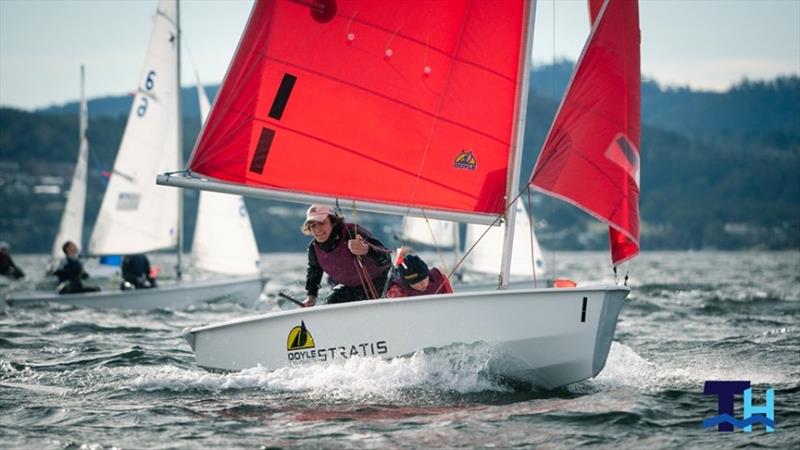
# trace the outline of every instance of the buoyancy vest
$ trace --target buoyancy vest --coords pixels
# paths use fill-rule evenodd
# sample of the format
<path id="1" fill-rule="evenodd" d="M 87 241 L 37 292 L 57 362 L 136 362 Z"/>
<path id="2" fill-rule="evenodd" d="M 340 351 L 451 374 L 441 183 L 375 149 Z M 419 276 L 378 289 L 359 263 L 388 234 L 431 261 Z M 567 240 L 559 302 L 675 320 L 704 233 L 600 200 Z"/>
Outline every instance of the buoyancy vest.
<path id="1" fill-rule="evenodd" d="M 350 238 L 351 223 L 342 227 L 342 236 L 336 248 L 332 252 L 327 252 L 322 249 L 318 243 L 314 242 L 314 249 L 317 261 L 324 272 L 330 276 L 335 283 L 344 285 L 350 287 L 360 287 L 362 283 L 358 270 L 359 266 L 355 255 L 352 254 L 348 248 L 347 243 Z M 370 280 L 374 280 L 385 274 L 389 267 L 388 265 L 379 265 L 375 259 L 367 255 L 360 258 L 363 265 L 369 275 Z"/>
<path id="2" fill-rule="evenodd" d="M 447 278 L 436 268 L 432 268 L 429 272 L 429 279 L 428 287 L 423 291 L 419 291 L 412 288 L 406 281 L 401 278 L 397 278 L 394 283 L 402 289 L 406 296 L 415 296 L 447 293 L 449 292 L 443 284 Z"/>

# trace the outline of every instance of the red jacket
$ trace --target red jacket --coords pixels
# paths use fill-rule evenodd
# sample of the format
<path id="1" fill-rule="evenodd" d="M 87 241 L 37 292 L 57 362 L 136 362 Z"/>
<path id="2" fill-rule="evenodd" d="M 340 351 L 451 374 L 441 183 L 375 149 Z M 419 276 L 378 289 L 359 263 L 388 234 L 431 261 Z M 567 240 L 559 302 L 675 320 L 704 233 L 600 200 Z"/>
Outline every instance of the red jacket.
<path id="1" fill-rule="evenodd" d="M 430 280 L 426 291 L 419 291 L 412 288 L 403 280 L 399 278 L 394 279 L 391 286 L 386 293 L 387 298 L 392 298 L 416 296 L 424 295 L 453 293 L 452 287 L 447 277 L 442 274 L 437 268 L 432 268 L 429 275 Z"/>

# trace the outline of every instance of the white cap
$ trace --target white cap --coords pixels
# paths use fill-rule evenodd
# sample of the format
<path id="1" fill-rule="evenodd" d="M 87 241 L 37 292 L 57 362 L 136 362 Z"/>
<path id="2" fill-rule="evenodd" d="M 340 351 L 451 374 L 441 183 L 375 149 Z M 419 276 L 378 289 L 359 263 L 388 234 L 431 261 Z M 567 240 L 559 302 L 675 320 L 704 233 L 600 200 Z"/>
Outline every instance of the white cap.
<path id="1" fill-rule="evenodd" d="M 314 222 L 322 222 L 330 215 L 336 216 L 335 211 L 330 207 L 326 205 L 311 205 L 307 211 L 306 215 L 306 219 L 305 223 Z"/>

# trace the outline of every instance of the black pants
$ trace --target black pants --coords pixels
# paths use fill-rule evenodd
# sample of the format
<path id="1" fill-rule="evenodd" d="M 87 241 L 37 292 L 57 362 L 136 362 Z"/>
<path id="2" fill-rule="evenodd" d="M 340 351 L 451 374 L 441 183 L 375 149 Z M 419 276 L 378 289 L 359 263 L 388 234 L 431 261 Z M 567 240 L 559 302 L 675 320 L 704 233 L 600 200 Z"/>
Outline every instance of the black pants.
<path id="1" fill-rule="evenodd" d="M 102 290 L 97 285 L 86 284 L 79 280 L 68 280 L 68 281 L 61 282 L 57 288 L 57 292 L 60 294 L 67 294 L 89 292 L 96 292 Z"/>
<path id="2" fill-rule="evenodd" d="M 343 285 L 336 285 L 332 290 L 331 294 L 326 298 L 326 304 L 334 304 L 366 300 L 368 299 L 367 295 L 363 286 L 351 287 Z M 377 292 L 378 296 L 380 296 L 387 278 L 386 275 L 372 280 L 372 284 Z"/>

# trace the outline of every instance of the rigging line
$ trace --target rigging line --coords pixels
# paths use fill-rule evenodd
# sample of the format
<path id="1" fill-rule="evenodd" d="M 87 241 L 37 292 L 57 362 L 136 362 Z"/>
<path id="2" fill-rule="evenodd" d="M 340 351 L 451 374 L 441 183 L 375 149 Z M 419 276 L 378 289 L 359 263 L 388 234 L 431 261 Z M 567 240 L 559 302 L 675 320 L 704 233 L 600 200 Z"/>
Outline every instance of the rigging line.
<path id="1" fill-rule="evenodd" d="M 437 241 L 436 237 L 429 220 L 426 215 L 424 210 L 422 210 L 423 217 L 425 220 L 427 226 L 432 238 L 435 247 L 440 260 L 446 273 L 448 270 L 443 255 Z"/>
<path id="2" fill-rule="evenodd" d="M 361 270 L 360 278 L 363 278 L 362 285 L 369 299 L 374 299 L 378 298 L 376 289 L 369 274 L 368 269 L 364 266 L 363 261 L 361 256 L 356 256 L 357 265 L 359 266 L 356 268 Z"/>
<path id="3" fill-rule="evenodd" d="M 553 0 L 552 13 L 552 47 L 551 80 L 551 94 L 553 98 L 557 98 L 556 95 L 556 80 L 555 57 L 556 27 L 556 4 L 555 0 Z"/>
<path id="4" fill-rule="evenodd" d="M 422 156 L 419 161 L 416 172 L 416 176 L 412 186 L 411 193 L 409 197 L 409 203 L 413 202 L 416 196 L 419 185 L 419 181 L 422 177 L 422 172 L 425 167 L 425 163 L 433 142 L 435 130 L 439 127 L 440 123 L 445 121 L 441 116 L 441 114 L 446 96 L 449 91 L 450 84 L 453 74 L 453 64 L 448 64 L 447 72 L 444 78 L 444 89 L 439 97 L 436 105 L 434 114 L 432 114 L 432 124 L 429 130 L 426 138 Z M 461 47 L 466 25 L 470 13 L 469 6 L 461 20 L 456 41 L 456 47 L 452 53 L 453 55 L 457 55 Z"/>
<path id="5" fill-rule="evenodd" d="M 365 297 L 370 298 L 369 292 L 366 281 L 365 282 L 363 271 L 363 267 L 359 258 L 355 254 L 353 259 L 354 267 L 359 278 L 360 283 L 362 287 Z"/>
<path id="6" fill-rule="evenodd" d="M 461 258 L 455 265 L 453 269 L 447 276 L 448 280 L 453 276 L 460 267 L 467 257 L 473 250 L 484 236 L 488 233 L 492 226 L 497 225 L 504 215 L 500 213 L 495 219 L 475 241 L 469 249 L 465 251 Z"/>
<path id="7" fill-rule="evenodd" d="M 356 262 L 356 269 L 366 296 L 370 299 L 377 299 L 377 292 L 374 286 L 367 270 L 363 263 L 361 255 L 354 255 L 354 259 Z M 354 240 L 358 237 L 357 207 L 354 199 L 352 205 L 352 222 L 354 225 Z M 371 247 L 367 241 L 362 241 L 367 243 L 368 248 Z M 349 237 L 349 233 L 346 232 L 346 237 Z"/>
<path id="8" fill-rule="evenodd" d="M 528 207 L 528 211 L 527 211 L 529 222 L 529 229 L 531 257 L 532 271 L 534 284 L 534 288 L 537 288 L 536 260 L 536 257 L 533 238 L 534 234 L 534 228 L 532 212 L 531 195 L 531 189 L 529 183 L 526 187 Z"/>
<path id="9" fill-rule="evenodd" d="M 357 211 L 357 207 L 355 201 L 356 200 L 352 200 L 352 215 L 351 213 L 352 222 L 354 225 L 354 238 L 359 235 L 358 234 L 358 230 Z"/>
<path id="10" fill-rule="evenodd" d="M 515 197 L 505 206 L 501 214 L 498 215 L 491 224 L 487 226 L 485 231 L 478 237 L 470 248 L 464 253 L 459 261 L 455 265 L 452 271 L 447 275 L 448 281 L 453 276 L 469 254 L 485 236 L 492 227 L 497 225 L 501 222 L 509 208 L 514 207 L 514 203 L 518 200 L 524 191 L 524 190 L 517 193 Z M 530 188 L 530 184 L 528 182 L 528 188 Z"/>

